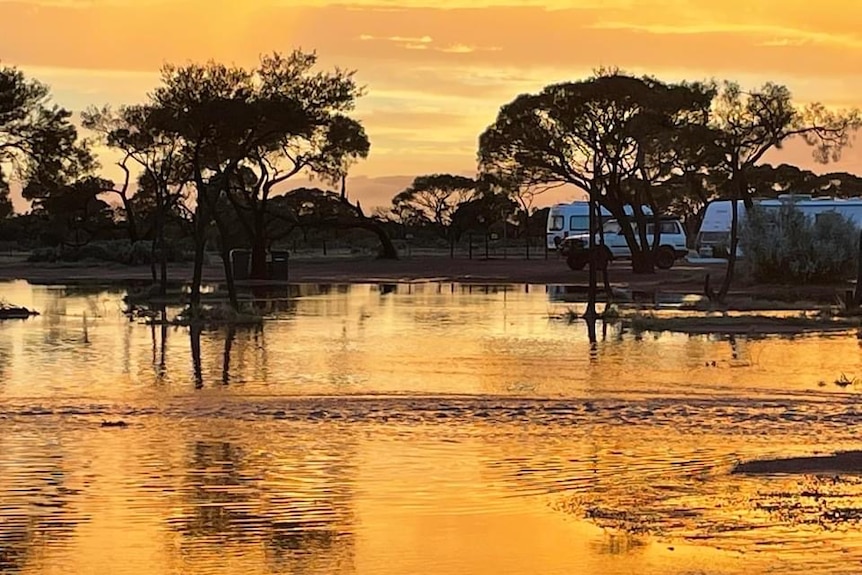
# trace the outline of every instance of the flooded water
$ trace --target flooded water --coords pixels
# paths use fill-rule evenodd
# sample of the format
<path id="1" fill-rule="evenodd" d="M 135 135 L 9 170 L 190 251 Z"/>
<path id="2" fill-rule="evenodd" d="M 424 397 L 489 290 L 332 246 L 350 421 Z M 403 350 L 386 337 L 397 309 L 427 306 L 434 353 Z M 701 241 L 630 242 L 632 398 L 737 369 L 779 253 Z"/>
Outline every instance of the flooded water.
<path id="1" fill-rule="evenodd" d="M 853 430 L 862 412 L 862 355 L 856 334 L 758 339 L 630 333 L 608 325 L 592 349 L 583 326 L 556 319 L 575 304 L 557 301 L 544 286 L 470 286 L 454 284 L 292 286 L 263 303 L 272 316 L 261 328 L 191 331 L 130 321 L 122 312 L 124 290 L 42 287 L 16 282 L 0 284 L 0 298 L 39 310 L 38 318 L 0 322 L 0 573 L 358 573 L 477 573 L 694 574 L 771 572 L 857 573 L 862 565 L 862 476 L 731 476 L 735 462 L 756 457 L 811 454 L 860 447 Z M 124 427 L 101 426 L 122 419 Z"/>

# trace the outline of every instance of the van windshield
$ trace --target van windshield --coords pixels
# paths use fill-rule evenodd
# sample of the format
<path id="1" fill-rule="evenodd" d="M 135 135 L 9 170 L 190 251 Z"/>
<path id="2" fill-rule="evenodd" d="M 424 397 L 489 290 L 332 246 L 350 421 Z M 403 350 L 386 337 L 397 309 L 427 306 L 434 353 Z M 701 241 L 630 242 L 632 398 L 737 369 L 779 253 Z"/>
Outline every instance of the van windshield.
<path id="1" fill-rule="evenodd" d="M 564 228 L 564 224 L 565 220 L 564 216 L 560 215 L 553 215 L 549 223 L 549 231 L 562 231 Z"/>

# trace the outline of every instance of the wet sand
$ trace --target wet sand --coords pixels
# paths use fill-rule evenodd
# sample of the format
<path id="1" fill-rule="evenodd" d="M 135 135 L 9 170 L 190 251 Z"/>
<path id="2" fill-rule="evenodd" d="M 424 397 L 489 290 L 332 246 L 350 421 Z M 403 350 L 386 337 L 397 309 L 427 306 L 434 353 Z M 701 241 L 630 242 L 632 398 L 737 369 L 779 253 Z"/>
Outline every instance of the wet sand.
<path id="1" fill-rule="evenodd" d="M 740 463 L 733 469 L 733 474 L 781 474 L 862 473 L 862 451 L 848 451 L 823 456 L 795 457 L 757 460 Z"/>

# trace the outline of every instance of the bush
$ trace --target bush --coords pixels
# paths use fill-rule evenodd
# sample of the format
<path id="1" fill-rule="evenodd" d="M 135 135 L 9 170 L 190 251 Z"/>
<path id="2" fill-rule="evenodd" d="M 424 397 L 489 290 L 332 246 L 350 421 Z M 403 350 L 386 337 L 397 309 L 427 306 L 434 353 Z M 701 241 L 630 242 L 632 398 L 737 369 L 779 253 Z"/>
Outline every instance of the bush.
<path id="1" fill-rule="evenodd" d="M 152 243 L 148 241 L 140 241 L 133 243 L 127 240 L 93 241 L 79 248 L 45 247 L 33 250 L 28 258 L 29 262 L 61 262 L 96 261 L 117 263 L 131 265 L 145 265 L 151 263 L 151 251 Z M 193 257 L 193 250 L 183 249 L 183 242 L 167 242 L 167 262 L 190 261 Z M 155 258 L 158 262 L 158 251 Z"/>
<path id="2" fill-rule="evenodd" d="M 833 281 L 837 278 L 845 277 L 855 270 L 858 248 L 859 230 L 853 222 L 840 214 L 831 212 L 821 213 L 815 218 L 808 217 L 790 203 L 777 210 L 768 210 L 755 205 L 747 211 L 746 217 L 740 224 L 740 247 L 744 255 L 746 269 L 756 281 L 815 283 Z"/>

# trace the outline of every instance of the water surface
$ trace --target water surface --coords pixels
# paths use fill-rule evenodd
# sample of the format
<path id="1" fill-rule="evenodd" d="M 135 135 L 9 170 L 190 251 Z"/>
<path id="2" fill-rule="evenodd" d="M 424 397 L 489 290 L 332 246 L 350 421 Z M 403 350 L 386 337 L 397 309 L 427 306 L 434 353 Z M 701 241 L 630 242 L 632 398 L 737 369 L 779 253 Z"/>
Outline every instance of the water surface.
<path id="1" fill-rule="evenodd" d="M 0 285 L 0 297 L 41 311 L 37 318 L 0 324 L 0 571 L 31 573 L 539 573 L 642 573 L 857 572 L 862 556 L 857 522 L 862 513 L 860 480 L 854 477 L 744 477 L 728 474 L 736 460 L 772 455 L 806 454 L 858 447 L 852 431 L 862 409 L 856 384 L 837 386 L 835 379 L 862 377 L 862 356 L 855 333 L 760 339 L 629 333 L 608 325 L 593 349 L 582 326 L 555 319 L 573 304 L 556 301 L 544 286 L 472 286 L 453 284 L 298 286 L 266 294 L 271 319 L 260 328 L 200 332 L 200 362 L 192 360 L 193 336 L 188 329 L 146 325 L 123 316 L 122 290 L 41 287 L 15 282 Z M 125 428 L 101 428 L 102 420 L 125 420 Z"/>

